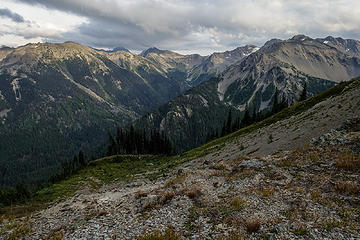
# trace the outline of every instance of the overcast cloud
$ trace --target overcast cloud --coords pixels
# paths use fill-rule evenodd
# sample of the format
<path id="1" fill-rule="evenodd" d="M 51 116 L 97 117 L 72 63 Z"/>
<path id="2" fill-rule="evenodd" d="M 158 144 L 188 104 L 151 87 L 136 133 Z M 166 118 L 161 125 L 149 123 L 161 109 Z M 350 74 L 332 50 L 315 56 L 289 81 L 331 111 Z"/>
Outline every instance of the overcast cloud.
<path id="1" fill-rule="evenodd" d="M 289 38 L 296 34 L 305 34 L 312 37 L 339 36 L 345 38 L 360 39 L 360 1 L 355 0 L 207 0 L 71 0 L 3 0 L 0 4 L 0 45 L 8 43 L 13 38 L 14 44 L 29 41 L 54 41 L 59 42 L 71 40 L 95 47 L 106 48 L 112 48 L 120 46 L 139 51 L 149 47 L 155 46 L 162 49 L 169 49 L 185 53 L 194 52 L 205 54 L 215 51 L 223 51 L 247 44 L 261 45 L 266 41 L 272 38 Z M 36 16 L 38 12 L 44 12 L 43 17 Z"/>
<path id="2" fill-rule="evenodd" d="M 18 14 L 13 12 L 6 8 L 0 8 L 0 17 L 10 18 L 13 21 L 19 23 L 19 22 L 23 22 L 25 21 L 23 17 Z"/>

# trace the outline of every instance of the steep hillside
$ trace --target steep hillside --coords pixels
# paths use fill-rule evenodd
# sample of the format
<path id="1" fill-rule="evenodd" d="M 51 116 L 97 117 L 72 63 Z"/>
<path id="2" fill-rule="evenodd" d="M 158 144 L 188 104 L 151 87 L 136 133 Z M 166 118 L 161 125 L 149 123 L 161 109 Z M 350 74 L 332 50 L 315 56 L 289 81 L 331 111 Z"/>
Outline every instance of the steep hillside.
<path id="1" fill-rule="evenodd" d="M 268 111 L 273 107 L 275 94 L 277 91 L 278 101 L 285 98 L 290 104 L 298 101 L 305 85 L 307 86 L 307 95 L 311 96 L 327 89 L 339 82 L 360 75 L 360 58 L 349 52 L 343 51 L 342 45 L 337 47 L 331 46 L 321 40 L 316 40 L 300 35 L 288 40 L 272 40 L 265 44 L 262 48 L 230 66 L 217 77 L 194 88 L 171 101 L 157 110 L 143 117 L 135 123 L 140 126 L 164 129 L 175 143 L 178 151 L 188 150 L 204 142 L 208 133 L 215 130 L 221 131 L 221 123 L 226 120 L 228 109 L 232 108 L 234 112 L 241 112 L 248 108 L 251 112 Z M 180 129 L 189 129 L 181 133 Z M 202 131 L 201 136 L 196 131 Z M 206 99 L 205 105 L 202 99 Z M 221 120 L 217 116 L 223 116 Z"/>
<path id="2" fill-rule="evenodd" d="M 338 49 L 345 53 L 355 56 L 359 57 L 360 55 L 360 42 L 356 40 L 350 39 L 335 38 L 331 36 L 329 36 L 323 39 L 320 38 L 315 40 L 323 43 Z"/>
<path id="3" fill-rule="evenodd" d="M 92 150 L 91 154 L 101 154 L 95 146 L 103 143 L 107 135 L 107 131 L 123 125 L 172 99 L 199 82 L 207 80 L 207 76 L 193 82 L 188 80 L 188 73 L 196 66 L 200 66 L 207 58 L 196 55 L 182 55 L 172 52 L 153 49 L 147 50 L 143 56 L 137 56 L 121 49 L 107 52 L 101 51 L 72 42 L 61 43 L 63 44 L 47 43 L 30 44 L 16 48 L 0 48 L 0 163 L 3 167 L 0 174 L 0 185 L 14 185 L 20 181 L 27 183 L 40 182 L 49 176 L 62 160 L 71 158 L 75 152 Z M 222 67 L 240 59 L 243 55 L 237 49 L 232 58 L 230 52 L 223 54 L 215 54 L 218 61 L 209 68 L 209 75 L 213 74 L 213 68 Z M 201 68 L 200 74 L 207 74 L 206 69 Z M 221 58 L 228 59 L 222 62 Z"/>
<path id="4" fill-rule="evenodd" d="M 33 204 L 51 202 L 45 209 L 28 214 L 23 217 L 15 218 L 4 215 L 0 223 L 0 236 L 18 238 L 54 238 L 77 239 L 89 238 L 140 239 L 152 239 L 160 235 L 164 239 L 199 238 L 222 239 L 358 239 L 360 230 L 359 220 L 360 167 L 359 143 L 360 133 L 360 78 L 341 84 L 303 102 L 297 104 L 261 122 L 180 155 L 171 157 L 147 156 L 113 156 L 95 161 L 77 174 L 66 180 L 43 189 L 35 196 Z M 20 211 L 22 207 L 13 207 L 11 211 Z"/>
<path id="5" fill-rule="evenodd" d="M 212 94 L 217 91 L 216 86 L 217 78 L 213 78 L 192 89 L 191 89 L 155 110 L 144 116 L 140 119 L 134 122 L 134 125 L 139 128 L 150 129 L 159 129 L 166 132 L 171 139 L 177 151 L 188 150 L 194 147 L 203 144 L 210 130 L 217 129 L 222 125 L 231 107 L 224 105 L 217 95 Z"/>
<path id="6" fill-rule="evenodd" d="M 320 88 L 329 88 L 333 84 L 330 82 L 338 82 L 347 80 L 360 75 L 360 58 L 351 55 L 343 52 L 342 50 L 302 35 L 298 35 L 291 39 L 271 44 L 267 44 L 257 52 L 253 54 L 240 63 L 232 65 L 222 74 L 222 79 L 218 84 L 219 97 L 227 103 L 243 109 L 245 104 L 253 104 L 256 108 L 261 110 L 267 108 L 271 102 L 271 98 L 275 88 L 279 90 L 289 99 L 297 99 L 305 82 L 307 83 L 310 94 Z"/>
<path id="7" fill-rule="evenodd" d="M 87 47 L 71 42 L 60 44 L 30 44 L 14 49 L 1 49 L 0 76 L 0 163 L 2 165 L 0 177 L 0 185 L 14 184 L 20 180 L 27 183 L 46 179 L 59 162 L 70 157 L 81 149 L 86 150 L 103 142 L 107 131 L 124 124 L 180 94 L 181 88 L 179 81 L 167 76 L 160 68 L 144 58 L 121 51 L 110 53 L 99 52 Z"/>

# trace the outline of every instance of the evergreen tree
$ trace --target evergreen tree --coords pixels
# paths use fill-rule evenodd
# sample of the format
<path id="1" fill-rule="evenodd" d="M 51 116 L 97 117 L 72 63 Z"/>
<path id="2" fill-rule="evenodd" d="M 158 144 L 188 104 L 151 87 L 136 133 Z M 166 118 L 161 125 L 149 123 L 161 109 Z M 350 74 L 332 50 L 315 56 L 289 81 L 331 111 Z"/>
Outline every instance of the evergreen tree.
<path id="1" fill-rule="evenodd" d="M 108 148 L 107 153 L 108 156 L 113 155 L 117 153 L 116 148 L 117 145 L 113 137 L 110 132 L 108 132 L 109 140 L 109 144 Z"/>
<path id="2" fill-rule="evenodd" d="M 240 129 L 241 121 L 240 117 L 237 117 L 234 122 L 233 127 L 232 125 L 232 130 L 233 132 L 239 129 Z"/>
<path id="3" fill-rule="evenodd" d="M 226 135 L 226 121 L 225 121 L 222 127 L 221 133 L 221 137 Z"/>
<path id="4" fill-rule="evenodd" d="M 79 165 L 82 167 L 87 165 L 87 161 L 86 160 L 83 152 L 81 151 L 79 151 L 78 157 Z"/>
<path id="5" fill-rule="evenodd" d="M 307 84 L 305 81 L 302 92 L 301 93 L 299 101 L 303 101 L 307 99 Z"/>
<path id="6" fill-rule="evenodd" d="M 257 116 L 256 107 L 254 106 L 252 117 L 251 119 L 252 121 L 251 120 L 252 123 L 257 122 L 258 118 L 257 120 L 258 117 Z"/>
<path id="7" fill-rule="evenodd" d="M 226 120 L 225 134 L 227 134 L 231 133 L 232 127 L 231 128 L 232 124 L 232 112 L 230 108 L 228 115 L 227 122 Z"/>
<path id="8" fill-rule="evenodd" d="M 273 114 L 279 112 L 279 107 L 280 109 L 279 104 L 278 98 L 279 92 L 278 94 L 278 90 L 276 87 L 275 92 L 273 97 L 273 101 L 272 112 Z"/>
<path id="9" fill-rule="evenodd" d="M 251 119 L 249 111 L 247 104 L 245 108 L 244 116 L 241 122 L 241 127 L 244 127 L 249 125 L 250 123 L 251 125 Z"/>
<path id="10" fill-rule="evenodd" d="M 25 201 L 26 199 L 30 198 L 30 192 L 23 183 L 18 183 L 15 188 L 18 196 L 18 199 L 17 200 L 21 202 Z"/>
<path id="11" fill-rule="evenodd" d="M 285 96 L 285 93 L 283 94 L 280 103 L 279 100 L 279 93 L 277 89 L 276 89 L 274 94 L 273 101 L 273 106 L 270 115 L 274 114 L 279 112 L 285 108 L 288 107 L 288 102 Z"/>
<path id="12" fill-rule="evenodd" d="M 172 144 L 170 140 L 165 133 L 158 130 L 151 130 L 148 137 L 144 129 L 140 130 L 134 128 L 134 126 L 130 126 L 130 129 L 127 131 L 120 128 L 117 129 L 117 136 L 115 141 L 113 137 L 109 133 L 109 138 L 108 155 L 123 154 L 144 154 L 148 153 L 153 154 L 173 154 L 173 148 Z"/>
<path id="13" fill-rule="evenodd" d="M 280 103 L 280 106 L 279 111 L 280 111 L 288 107 L 288 102 L 285 96 L 285 93 L 282 97 L 282 99 Z"/>

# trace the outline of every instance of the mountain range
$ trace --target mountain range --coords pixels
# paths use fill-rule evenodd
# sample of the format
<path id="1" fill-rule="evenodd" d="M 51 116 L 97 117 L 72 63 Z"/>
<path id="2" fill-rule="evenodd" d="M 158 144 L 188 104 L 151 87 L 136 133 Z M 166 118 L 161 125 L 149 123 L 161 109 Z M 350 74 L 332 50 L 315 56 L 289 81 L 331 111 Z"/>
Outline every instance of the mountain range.
<path id="1" fill-rule="evenodd" d="M 0 162 L 2 166 L 0 174 L 0 185 L 5 185 L 21 181 L 30 182 L 34 179 L 41 181 L 51 175 L 60 162 L 70 158 L 79 150 L 88 151 L 92 149 L 93 154 L 100 155 L 94 146 L 102 145 L 107 137 L 107 132 L 118 126 L 122 126 L 163 104 L 215 74 L 218 66 L 222 68 L 227 64 L 218 57 L 216 62 L 209 57 L 203 57 L 199 55 L 182 55 L 169 51 L 149 49 L 143 57 L 124 51 L 103 52 L 72 42 L 66 42 L 61 44 L 49 43 L 28 44 L 17 48 L 0 48 Z M 234 62 L 248 54 L 247 48 L 235 50 Z M 194 68 L 203 69 L 202 65 L 211 65 L 208 72 L 200 71 L 196 74 Z"/>
<path id="2" fill-rule="evenodd" d="M 215 53 L 209 56 L 201 56 L 197 54 L 183 55 L 171 51 L 150 48 L 137 55 L 123 50 L 117 51 L 100 51 L 73 42 L 28 44 L 15 49 L 0 48 L 0 163 L 2 167 L 0 173 L 0 185 L 10 185 L 19 181 L 30 182 L 41 182 L 49 177 L 62 161 L 70 158 L 80 150 L 96 155 L 101 155 L 102 146 L 107 137 L 107 132 L 112 130 L 117 126 L 124 126 L 135 120 L 134 125 L 148 129 L 159 129 L 166 132 L 179 152 L 190 149 L 203 143 L 209 131 L 218 130 L 231 109 L 240 116 L 246 108 L 252 111 L 266 111 L 271 108 L 276 91 L 290 102 L 296 102 L 306 82 L 308 96 L 325 90 L 344 80 L 360 75 L 360 41 L 329 37 L 322 39 L 312 39 L 301 34 L 288 40 L 271 40 L 260 48 L 250 45 L 221 53 Z"/>
<path id="3" fill-rule="evenodd" d="M 193 148 L 205 142 L 208 133 L 214 130 L 220 132 L 222 125 L 231 109 L 241 115 L 246 108 L 251 112 L 269 111 L 273 105 L 276 91 L 279 97 L 286 99 L 289 104 L 298 101 L 306 83 L 308 97 L 321 92 L 341 82 L 360 75 L 360 60 L 359 56 L 360 42 L 355 40 L 346 40 L 339 38 L 328 37 L 324 39 L 315 39 L 302 35 L 298 35 L 288 40 L 282 40 L 274 39 L 269 41 L 262 47 L 248 56 L 232 64 L 216 77 L 193 88 L 150 113 L 135 122 L 135 125 L 146 128 L 158 128 L 167 132 L 177 148 L 179 152 Z"/>

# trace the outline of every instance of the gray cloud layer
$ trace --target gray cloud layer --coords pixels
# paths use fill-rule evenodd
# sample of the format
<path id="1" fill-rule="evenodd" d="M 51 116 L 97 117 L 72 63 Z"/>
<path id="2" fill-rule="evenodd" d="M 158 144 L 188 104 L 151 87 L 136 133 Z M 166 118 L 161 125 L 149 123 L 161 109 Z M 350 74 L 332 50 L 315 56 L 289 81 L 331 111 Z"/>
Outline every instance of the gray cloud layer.
<path id="1" fill-rule="evenodd" d="M 104 1 L 72 0 L 17 0 L 27 4 L 35 4 L 46 8 L 59 10 L 85 17 L 89 20 L 80 25 L 76 31 L 64 33 L 61 38 L 49 39 L 53 41 L 72 40 L 98 47 L 109 47 L 122 46 L 132 49 L 140 50 L 152 46 L 176 50 L 197 50 L 201 52 L 229 49 L 244 44 L 254 44 L 259 45 L 271 38 L 287 38 L 299 33 L 303 33 L 314 37 L 332 35 L 360 39 L 360 1 L 356 0 L 217 0 L 111 0 Z"/>
<path id="2" fill-rule="evenodd" d="M 5 17 L 10 19 L 15 22 L 22 23 L 20 22 L 25 22 L 24 18 L 20 15 L 16 13 L 13 12 L 7 8 L 1 8 L 0 11 L 0 17 Z"/>

